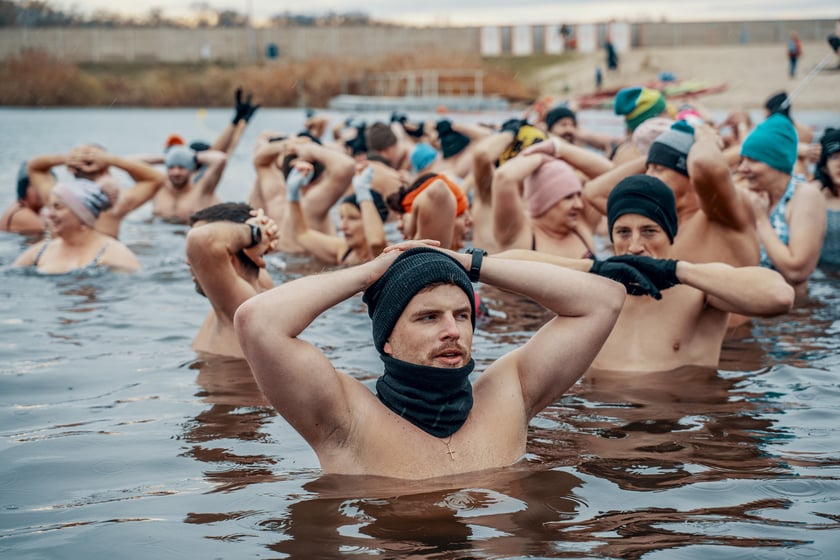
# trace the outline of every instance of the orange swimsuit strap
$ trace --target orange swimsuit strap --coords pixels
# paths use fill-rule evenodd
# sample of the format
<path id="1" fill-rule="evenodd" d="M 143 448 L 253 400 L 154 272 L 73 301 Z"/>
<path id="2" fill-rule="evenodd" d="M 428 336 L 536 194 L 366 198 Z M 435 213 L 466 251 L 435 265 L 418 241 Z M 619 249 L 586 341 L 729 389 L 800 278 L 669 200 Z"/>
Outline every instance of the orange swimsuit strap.
<path id="1" fill-rule="evenodd" d="M 406 194 L 401 201 L 402 207 L 406 213 L 410 213 L 412 208 L 414 199 L 425 189 L 434 182 L 440 180 L 445 183 L 456 198 L 456 216 L 460 216 L 468 208 L 469 204 L 467 197 L 459 186 L 444 174 L 439 174 L 428 179 L 416 188 Z"/>

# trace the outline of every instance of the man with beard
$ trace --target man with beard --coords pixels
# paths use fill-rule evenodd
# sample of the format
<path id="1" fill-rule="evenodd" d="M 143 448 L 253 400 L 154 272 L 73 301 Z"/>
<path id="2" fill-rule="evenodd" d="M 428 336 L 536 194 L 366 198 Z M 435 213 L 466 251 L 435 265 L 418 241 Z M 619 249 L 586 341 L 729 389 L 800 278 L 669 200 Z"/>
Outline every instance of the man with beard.
<path id="1" fill-rule="evenodd" d="M 242 304 L 235 315 L 235 330 L 254 376 L 268 400 L 315 450 L 324 474 L 365 475 L 418 480 L 502 467 L 516 463 L 524 456 L 530 420 L 564 393 L 584 373 L 612 329 L 625 298 L 625 287 L 605 278 L 543 263 L 516 261 L 484 256 L 481 250 L 459 253 L 411 240 L 388 248 L 375 259 L 361 265 L 289 281 Z M 551 317 L 526 343 L 487 365 L 474 383 L 469 380 L 474 367 L 472 347 L 476 310 L 472 283 L 480 281 L 534 300 L 551 312 Z M 340 373 L 321 350 L 300 336 L 302 332 L 323 313 L 361 291 L 372 321 L 373 343 L 383 361 L 385 373 L 377 379 L 375 394 L 356 377 Z"/>
<path id="2" fill-rule="evenodd" d="M 600 133 L 581 128 L 578 122 L 576 113 L 570 108 L 562 104 L 554 107 L 545 114 L 544 120 L 546 129 L 549 135 L 559 137 L 567 142 L 578 146 L 594 148 L 601 151 L 606 155 L 612 152 L 623 139 L 604 133 Z"/>
<path id="3" fill-rule="evenodd" d="M 277 239 L 278 229 L 275 223 L 260 210 L 253 211 L 250 206 L 240 203 L 221 203 L 201 210 L 190 216 L 191 227 L 186 240 L 186 258 L 196 286 L 196 291 L 208 298 L 212 306 L 192 344 L 196 351 L 236 357 L 244 357 L 233 329 L 233 319 L 235 311 L 244 301 L 262 291 L 272 287 L 272 282 L 266 270 L 263 255 L 272 248 Z"/>
<path id="4" fill-rule="evenodd" d="M 217 150 L 205 150 L 198 152 L 184 146 L 176 145 L 167 150 L 164 161 L 167 173 L 167 179 L 162 189 L 158 191 L 153 200 L 153 212 L 155 216 L 172 222 L 186 223 L 191 214 L 220 202 L 216 191 L 227 163 L 227 154 Z M 192 172 L 202 166 L 206 169 L 197 179 L 193 179 Z"/>

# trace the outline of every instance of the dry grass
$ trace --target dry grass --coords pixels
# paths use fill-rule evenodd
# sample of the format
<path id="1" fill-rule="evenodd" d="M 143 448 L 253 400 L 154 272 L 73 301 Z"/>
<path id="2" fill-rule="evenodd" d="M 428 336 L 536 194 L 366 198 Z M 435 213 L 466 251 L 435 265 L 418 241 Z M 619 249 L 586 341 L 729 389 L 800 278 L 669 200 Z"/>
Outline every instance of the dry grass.
<path id="1" fill-rule="evenodd" d="M 484 70 L 484 95 L 498 95 L 513 100 L 531 99 L 539 95 L 526 81 L 518 78 L 515 71 L 503 64 L 488 64 L 479 57 L 454 56 L 450 53 L 425 53 L 421 56 L 403 54 L 387 56 L 374 60 L 320 58 L 297 62 L 279 62 L 236 66 L 219 64 L 99 65 L 76 65 L 52 58 L 42 52 L 32 51 L 0 62 L 0 105 L 15 106 L 91 106 L 208 107 L 229 105 L 231 91 L 240 85 L 252 93 L 263 106 L 284 107 L 325 107 L 330 98 L 341 93 L 362 93 L 365 78 L 376 73 L 426 69 Z"/>

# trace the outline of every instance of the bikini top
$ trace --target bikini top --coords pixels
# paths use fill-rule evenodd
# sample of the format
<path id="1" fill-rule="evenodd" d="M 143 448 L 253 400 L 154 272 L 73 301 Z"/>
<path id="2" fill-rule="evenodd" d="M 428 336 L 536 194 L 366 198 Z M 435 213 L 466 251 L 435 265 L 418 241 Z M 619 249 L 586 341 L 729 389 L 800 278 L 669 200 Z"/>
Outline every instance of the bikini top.
<path id="1" fill-rule="evenodd" d="M 786 211 L 787 206 L 795 192 L 797 186 L 800 180 L 800 176 L 794 176 L 789 183 L 784 194 L 769 215 L 769 220 L 772 228 L 782 242 L 788 246 L 790 235 L 790 227 L 787 222 Z M 763 244 L 760 249 L 760 265 L 767 268 L 774 268 L 772 262 Z"/>
<path id="2" fill-rule="evenodd" d="M 75 270 L 82 270 L 98 266 L 104 253 L 110 244 L 110 241 L 106 241 L 88 265 L 81 267 Z M 37 267 L 40 259 L 47 247 L 53 241 L 50 241 L 43 244 L 36 255 L 32 266 Z"/>

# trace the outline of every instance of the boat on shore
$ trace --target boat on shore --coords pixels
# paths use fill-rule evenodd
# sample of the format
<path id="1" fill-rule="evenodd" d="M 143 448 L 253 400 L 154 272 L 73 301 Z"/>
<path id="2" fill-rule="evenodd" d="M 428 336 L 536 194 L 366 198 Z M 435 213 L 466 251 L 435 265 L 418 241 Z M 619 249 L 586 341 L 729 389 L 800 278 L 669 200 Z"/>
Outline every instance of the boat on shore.
<path id="1" fill-rule="evenodd" d="M 431 112 L 445 112 L 449 111 L 466 112 L 495 111 L 507 111 L 510 107 L 510 101 L 500 97 L 476 96 L 383 96 L 353 95 L 343 94 L 331 98 L 328 104 L 328 108 L 336 111 L 353 112 L 378 111 L 391 112 L 395 111 L 404 112 L 414 111 Z"/>
<path id="2" fill-rule="evenodd" d="M 659 81 L 643 84 L 644 87 L 660 90 L 667 100 L 681 100 L 725 92 L 728 87 L 726 83 L 713 84 L 702 80 L 686 80 L 682 81 Z M 575 102 L 580 109 L 612 109 L 615 96 L 622 88 L 633 87 L 628 85 L 594 92 L 576 97 Z"/>

